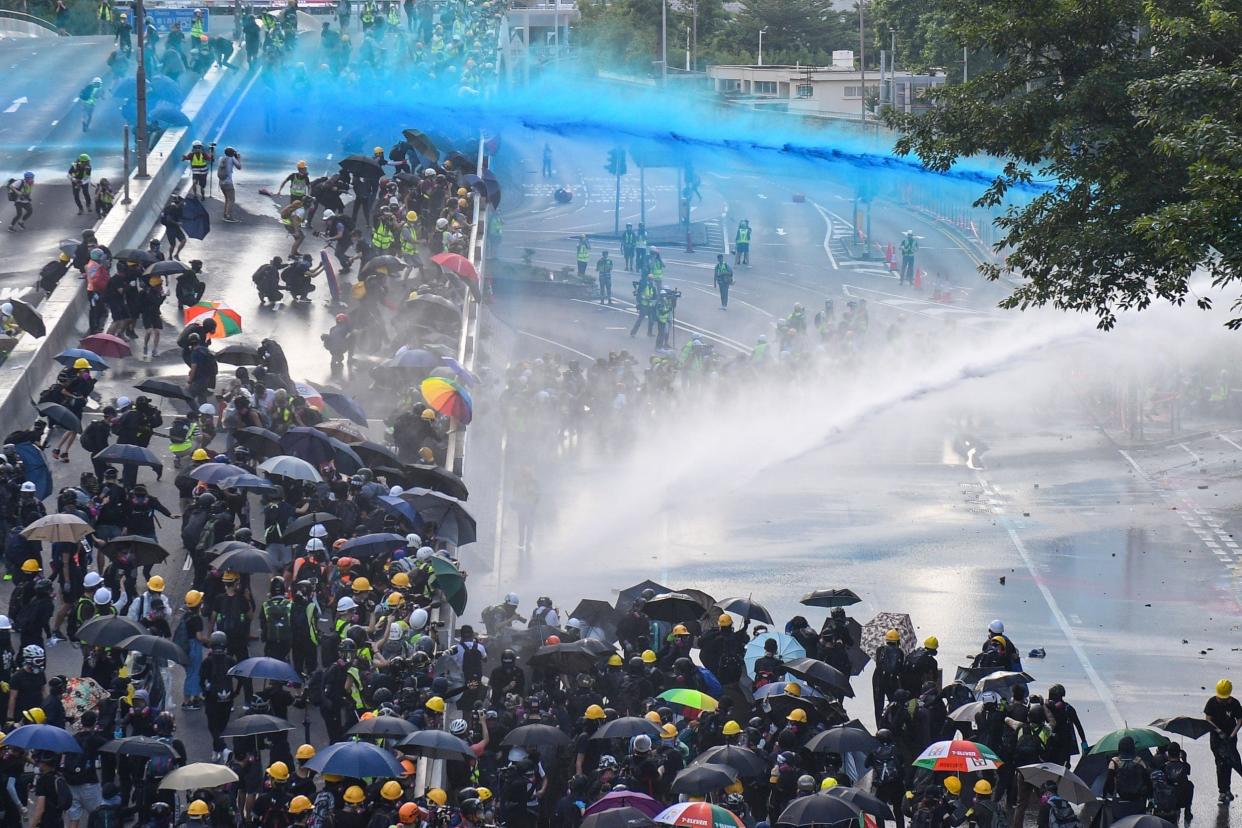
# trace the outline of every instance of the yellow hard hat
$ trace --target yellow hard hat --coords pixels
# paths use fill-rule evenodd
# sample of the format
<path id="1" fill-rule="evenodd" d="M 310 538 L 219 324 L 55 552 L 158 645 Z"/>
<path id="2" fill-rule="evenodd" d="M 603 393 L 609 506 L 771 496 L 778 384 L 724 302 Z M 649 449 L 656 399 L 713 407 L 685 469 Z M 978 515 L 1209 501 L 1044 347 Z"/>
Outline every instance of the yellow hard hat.
<path id="1" fill-rule="evenodd" d="M 482 802 L 490 801 L 493 797 L 493 794 L 490 788 L 484 786 L 480 786 L 476 788 L 477 798 Z"/>
<path id="2" fill-rule="evenodd" d="M 685 625 L 679 624 L 674 626 L 672 632 L 673 636 L 686 636 L 690 634 L 688 629 Z"/>
<path id="3" fill-rule="evenodd" d="M 722 728 L 723 735 L 730 736 L 741 734 L 742 730 L 738 722 L 729 719 Z"/>
<path id="4" fill-rule="evenodd" d="M 394 587 L 401 588 L 410 588 L 410 581 L 407 573 L 400 571 L 392 576 L 391 583 Z"/>
<path id="5" fill-rule="evenodd" d="M 343 778 L 340 774 L 327 773 L 323 773 L 323 779 L 325 783 L 337 783 L 342 782 Z"/>
<path id="6" fill-rule="evenodd" d="M 148 286 L 161 286 L 163 283 L 163 278 L 157 275 L 154 275 L 148 278 Z"/>
<path id="7" fill-rule="evenodd" d="M 673 723 L 666 723 L 661 729 L 661 737 L 669 739 L 678 737 L 678 729 Z"/>
<path id="8" fill-rule="evenodd" d="M 74 369 L 89 369 L 90 365 L 89 361 L 84 358 L 79 357 L 74 361 L 73 366 Z"/>
<path id="9" fill-rule="evenodd" d="M 365 798 L 365 794 L 362 787 L 355 785 L 351 785 L 345 791 L 343 797 L 344 801 L 348 804 L 361 804 Z"/>
<path id="10" fill-rule="evenodd" d="M 797 696 L 801 696 L 802 692 L 801 686 L 795 682 L 787 682 L 784 687 L 784 692 L 788 695 Z"/>
<path id="11" fill-rule="evenodd" d="M 147 580 L 147 590 L 158 593 L 163 591 L 165 587 L 165 582 L 162 576 L 158 575 L 155 575 Z"/>
<path id="12" fill-rule="evenodd" d="M 1216 696 L 1223 699 L 1229 698 L 1232 694 L 1233 686 L 1231 680 L 1227 679 L 1221 679 L 1216 683 L 1215 690 Z"/>
<path id="13" fill-rule="evenodd" d="M 21 566 L 21 572 L 29 574 L 37 573 L 41 571 L 41 566 L 38 560 L 34 559 L 26 559 Z"/>
<path id="14" fill-rule="evenodd" d="M 67 263 L 71 261 L 71 257 L 66 253 L 59 253 L 58 260 L 62 263 Z"/>
<path id="15" fill-rule="evenodd" d="M 212 458 L 205 449 L 199 448 L 194 451 L 191 456 L 192 461 L 208 461 Z"/>
<path id="16" fill-rule="evenodd" d="M 371 585 L 369 579 L 364 576 L 361 576 L 354 579 L 352 583 L 352 589 L 356 592 L 369 592 L 371 589 Z"/>
<path id="17" fill-rule="evenodd" d="M 406 221 L 413 222 L 418 220 L 418 216 L 416 212 L 411 210 L 406 213 Z"/>
<path id="18" fill-rule="evenodd" d="M 221 576 L 221 580 L 226 583 L 231 583 L 236 582 L 240 579 L 238 573 L 234 571 L 224 571 Z"/>
<path id="19" fill-rule="evenodd" d="M 983 796 L 990 796 L 992 793 L 992 785 L 986 779 L 981 779 L 976 782 L 973 788 L 975 794 Z"/>
<path id="20" fill-rule="evenodd" d="M 440 807 L 444 807 L 447 802 L 447 796 L 445 790 L 438 788 L 431 788 L 426 793 L 427 800 Z"/>
<path id="21" fill-rule="evenodd" d="M 307 168 L 307 162 L 304 160 L 299 160 L 296 165 L 298 169 L 303 170 Z"/>
<path id="22" fill-rule="evenodd" d="M 467 196 L 469 191 L 464 187 L 459 187 L 456 193 L 459 197 Z"/>
<path id="23" fill-rule="evenodd" d="M 653 664 L 657 662 L 657 656 L 655 652 L 649 649 L 641 653 L 641 658 L 644 664 Z"/>
<path id="24" fill-rule="evenodd" d="M 295 758 L 300 761 L 304 761 L 314 757 L 317 754 L 315 748 L 309 744 L 303 744 L 298 747 L 295 754 Z"/>
<path id="25" fill-rule="evenodd" d="M 649 721 L 659 726 L 662 725 L 662 720 L 660 714 L 656 711 L 649 711 L 643 716 Z"/>
<path id="26" fill-rule="evenodd" d="M 614 653 L 608 656 L 607 665 L 611 667 L 619 667 L 623 665 L 623 662 L 619 654 Z"/>
<path id="27" fill-rule="evenodd" d="M 439 696 L 430 697 L 425 704 L 426 708 L 436 713 L 444 713 L 445 709 L 445 703 L 443 698 Z"/>
<path id="28" fill-rule="evenodd" d="M 203 799 L 196 799 L 189 804 L 187 811 L 188 815 L 193 816 L 207 816 L 210 812 L 208 805 Z"/>
<path id="29" fill-rule="evenodd" d="M 722 628 L 733 627 L 733 619 L 728 613 L 722 613 L 718 619 L 718 626 Z"/>
<path id="30" fill-rule="evenodd" d="M 394 801 L 401 798 L 403 794 L 403 789 L 400 783 L 394 780 L 389 780 L 383 784 L 380 790 L 381 797 L 389 801 Z"/>
<path id="31" fill-rule="evenodd" d="M 193 608 L 200 605 L 204 596 L 202 592 L 197 590 L 190 590 L 185 594 L 185 598 L 184 600 L 187 607 Z"/>
<path id="32" fill-rule="evenodd" d="M 820 791 L 827 791 L 838 786 L 838 781 L 833 777 L 825 777 L 821 782 L 820 787 Z"/>
<path id="33" fill-rule="evenodd" d="M 436 414 L 434 410 L 428 408 L 423 410 L 420 416 L 424 420 L 433 420 L 436 418 Z"/>
<path id="34" fill-rule="evenodd" d="M 386 601 L 389 607 L 395 608 L 405 604 L 405 598 L 398 592 L 392 592 L 387 596 Z"/>
<path id="35" fill-rule="evenodd" d="M 267 769 L 267 775 L 277 781 L 286 781 L 289 776 L 289 770 L 287 764 L 282 761 L 275 761 Z"/>
<path id="36" fill-rule="evenodd" d="M 924 647 L 928 649 L 935 650 L 939 648 L 939 643 L 937 637 L 933 636 L 928 636 L 923 643 Z"/>
<path id="37" fill-rule="evenodd" d="M 787 716 L 787 721 L 798 723 L 807 723 L 807 715 L 804 709 L 798 708 L 794 708 Z"/>
<path id="38" fill-rule="evenodd" d="M 304 795 L 298 795 L 292 799 L 288 807 L 289 814 L 299 814 L 304 813 L 312 809 L 312 804 L 310 799 Z"/>
<path id="39" fill-rule="evenodd" d="M 585 718 L 589 720 L 601 720 L 606 718 L 606 714 L 601 706 L 597 704 L 591 704 L 586 710 L 584 714 Z"/>
<path id="40" fill-rule="evenodd" d="M 376 146 L 373 150 L 373 154 L 378 155 L 383 155 L 384 153 L 382 147 Z"/>
<path id="41" fill-rule="evenodd" d="M 885 642 L 900 642 L 900 635 L 896 629 L 890 629 L 885 632 Z"/>
<path id="42" fill-rule="evenodd" d="M 723 789 L 726 794 L 739 793 L 744 793 L 744 788 L 743 784 L 739 779 L 732 782 Z"/>
<path id="43" fill-rule="evenodd" d="M 37 724 L 45 724 L 47 718 L 44 710 L 39 707 L 34 707 L 23 711 L 23 717 L 28 723 Z"/>
<path id="44" fill-rule="evenodd" d="M 960 795 L 962 788 L 961 779 L 956 776 L 950 775 L 943 780 L 943 784 L 946 790 L 951 794 L 955 796 Z"/>

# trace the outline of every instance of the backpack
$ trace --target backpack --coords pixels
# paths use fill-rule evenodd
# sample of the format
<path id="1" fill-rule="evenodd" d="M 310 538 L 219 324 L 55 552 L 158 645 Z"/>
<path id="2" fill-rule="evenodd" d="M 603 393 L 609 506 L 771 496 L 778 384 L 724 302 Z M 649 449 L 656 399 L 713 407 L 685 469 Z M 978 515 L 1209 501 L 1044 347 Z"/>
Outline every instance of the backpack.
<path id="1" fill-rule="evenodd" d="M 6 189 L 8 200 L 11 202 L 16 202 L 18 197 L 14 184 L 18 180 L 14 178 L 10 178 L 6 183 Z"/>
<path id="2" fill-rule="evenodd" d="M 1182 785 L 1189 780 L 1189 765 L 1184 762 L 1178 761 L 1170 761 L 1165 768 L 1165 775 L 1169 782 L 1176 787 Z"/>
<path id="3" fill-rule="evenodd" d="M 876 661 L 876 670 L 880 673 L 887 676 L 896 676 L 900 675 L 903 658 L 903 654 L 899 647 L 891 646 L 886 644 L 879 649 Z"/>
<path id="4" fill-rule="evenodd" d="M 895 752 L 890 751 L 887 756 L 879 757 L 879 765 L 875 769 L 875 779 L 876 783 L 882 785 L 896 782 L 901 779 L 902 771 L 901 766 Z"/>
<path id="5" fill-rule="evenodd" d="M 159 755 L 149 758 L 146 765 L 145 773 L 146 779 L 161 779 L 173 770 L 174 762 L 174 756 L 167 753 L 160 753 Z M 167 737 L 155 737 L 160 741 L 171 746 L 173 742 Z"/>
<path id="6" fill-rule="evenodd" d="M 103 805 L 91 813 L 88 823 L 88 828 L 121 828 L 122 822 L 119 808 L 107 805 Z"/>
<path id="7" fill-rule="evenodd" d="M 918 807 L 913 814 L 910 822 L 911 828 L 934 828 L 935 823 L 934 816 L 934 809 L 930 807 Z"/>
<path id="8" fill-rule="evenodd" d="M 1145 785 L 1145 775 L 1142 768 L 1136 759 L 1119 760 L 1115 773 L 1115 788 L 1117 796 L 1125 800 L 1137 800 L 1143 797 Z"/>
<path id="9" fill-rule="evenodd" d="M 476 641 L 463 642 L 459 645 L 462 651 L 462 671 L 466 680 L 481 678 L 483 671 L 483 658 Z"/>
<path id="10" fill-rule="evenodd" d="M 169 439 L 171 443 L 183 443 L 189 435 L 189 421 L 184 417 L 176 417 L 172 422 L 169 428 Z"/>
<path id="11" fill-rule="evenodd" d="M 704 667 L 698 667 L 698 672 L 705 688 L 706 694 L 715 698 L 720 698 L 723 694 L 723 688 L 720 681 L 717 678 L 710 670 Z"/>
<path id="12" fill-rule="evenodd" d="M 325 675 L 325 669 L 321 667 L 315 669 L 309 676 L 306 687 L 306 692 L 307 700 L 312 704 L 319 707 L 323 702 L 324 697 Z"/>
<path id="13" fill-rule="evenodd" d="M 717 674 L 722 682 L 732 683 L 738 681 L 744 673 L 745 664 L 743 656 L 735 647 L 727 646 L 722 653 L 717 666 Z"/>
<path id="14" fill-rule="evenodd" d="M 1154 812 L 1159 815 L 1176 814 L 1179 808 L 1177 792 L 1173 784 L 1169 779 L 1164 770 L 1155 768 L 1150 774 L 1151 788 L 1151 798 Z"/>
<path id="15" fill-rule="evenodd" d="M 187 621 L 189 615 L 183 612 L 173 633 L 172 640 L 175 644 L 188 654 L 190 649 L 190 642 Z"/>
<path id="16" fill-rule="evenodd" d="M 1020 764 L 1031 764 L 1040 762 L 1044 746 L 1039 736 L 1039 731 L 1030 725 L 1024 725 L 1018 734 L 1014 755 L 1014 760 Z"/>
<path id="17" fill-rule="evenodd" d="M 57 804 L 57 808 L 61 814 L 65 813 L 72 807 L 73 803 L 72 792 L 66 780 L 60 773 L 55 774 L 55 788 Z"/>
<path id="18" fill-rule="evenodd" d="M 1079 828 L 1079 818 L 1068 801 L 1058 796 L 1053 796 L 1048 801 L 1049 805 L 1048 828 Z"/>
<path id="19" fill-rule="evenodd" d="M 80 438 L 80 443 L 83 449 L 93 454 L 107 447 L 110 430 L 110 425 L 106 420 L 101 418 L 93 421 L 85 427 Z"/>
<path id="20" fill-rule="evenodd" d="M 290 599 L 281 597 L 268 598 L 264 606 L 264 613 L 268 643 L 276 645 L 288 644 L 292 639 L 290 611 Z"/>

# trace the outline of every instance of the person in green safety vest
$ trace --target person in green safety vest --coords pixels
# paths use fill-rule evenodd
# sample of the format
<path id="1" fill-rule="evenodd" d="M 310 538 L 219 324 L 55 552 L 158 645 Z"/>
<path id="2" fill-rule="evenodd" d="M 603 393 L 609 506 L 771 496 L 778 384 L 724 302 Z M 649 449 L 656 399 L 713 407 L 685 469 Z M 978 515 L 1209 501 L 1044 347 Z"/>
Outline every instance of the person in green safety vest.
<path id="1" fill-rule="evenodd" d="M 371 243 L 377 254 L 383 255 L 389 253 L 395 241 L 396 236 L 391 225 L 391 216 L 382 211 L 371 238 Z"/>
<path id="2" fill-rule="evenodd" d="M 644 274 L 635 285 L 634 295 L 638 314 L 630 333 L 631 338 L 636 335 L 644 319 L 647 319 L 647 336 L 654 336 L 656 293 L 654 286 Z"/>
<path id="3" fill-rule="evenodd" d="M 407 211 L 404 222 L 400 228 L 399 239 L 402 257 L 413 266 L 419 263 L 418 252 L 418 214 L 414 211 Z"/>
<path id="4" fill-rule="evenodd" d="M 754 348 L 752 349 L 751 358 L 752 363 L 757 364 L 762 364 L 767 362 L 769 345 L 766 335 L 760 335 Z"/>
<path id="5" fill-rule="evenodd" d="M 376 18 L 376 4 L 371 0 L 367 0 L 363 5 L 360 15 L 360 21 L 364 31 L 368 30 L 374 26 Z"/>
<path id="6" fill-rule="evenodd" d="M 576 251 L 577 268 L 578 276 L 581 278 L 585 276 L 589 262 L 590 246 L 587 236 L 584 234 L 578 237 Z"/>
<path id="7" fill-rule="evenodd" d="M 604 250 L 596 264 L 599 283 L 599 300 L 601 304 L 612 305 L 612 279 L 613 263 L 607 250 Z"/>
<path id="8" fill-rule="evenodd" d="M 201 140 L 194 140 L 190 152 L 185 154 L 182 160 L 189 161 L 192 175 L 192 183 L 189 194 L 195 196 L 201 200 L 206 198 L 207 176 L 214 158 L 213 153 L 206 149 Z"/>
<path id="9" fill-rule="evenodd" d="M 92 169 L 90 155 L 82 153 L 69 169 L 68 174 L 72 189 L 73 196 L 79 215 L 91 211 L 92 207 L 90 195 Z"/>
<path id="10" fill-rule="evenodd" d="M 199 42 L 204 34 L 206 34 L 206 24 L 204 18 L 204 12 L 200 9 L 196 9 L 193 15 L 190 31 L 190 38 L 192 42 Z"/>
<path id="11" fill-rule="evenodd" d="M 98 35 L 104 35 L 112 33 L 112 25 L 114 14 L 111 0 L 99 0 L 97 7 L 97 13 Z"/>
<path id="12" fill-rule="evenodd" d="M 647 257 L 649 245 L 645 224 L 640 223 L 636 232 L 635 249 L 635 268 L 641 274 L 647 273 Z"/>
<path id="13" fill-rule="evenodd" d="M 648 259 L 649 277 L 653 282 L 658 293 L 662 288 L 662 282 L 665 270 L 665 266 L 659 250 L 653 247 L 648 250 Z"/>
<path id="14" fill-rule="evenodd" d="M 733 270 L 724 259 L 724 254 L 717 254 L 717 261 L 715 267 L 713 280 L 719 292 L 722 310 L 727 310 L 729 290 L 734 281 L 734 277 Z"/>
<path id="15" fill-rule="evenodd" d="M 96 76 L 80 93 L 79 100 L 82 104 L 82 129 L 85 133 L 89 128 L 93 119 L 93 115 L 103 83 L 102 78 Z"/>
<path id="16" fill-rule="evenodd" d="M 277 196 L 281 194 L 286 184 L 290 186 L 290 202 L 297 200 L 303 200 L 310 192 L 310 180 L 307 162 L 301 159 L 296 165 L 296 169 L 283 180 L 276 191 Z"/>
<path id="17" fill-rule="evenodd" d="M 658 330 L 655 346 L 657 350 L 664 350 L 670 348 L 670 332 L 672 317 L 672 301 L 662 293 L 658 297 L 655 309 L 655 314 Z"/>
<path id="18" fill-rule="evenodd" d="M 906 230 L 900 244 L 901 259 L 900 280 L 901 285 L 908 283 L 913 287 L 915 274 L 915 254 L 918 249 L 918 242 L 912 230 Z"/>
<path id="19" fill-rule="evenodd" d="M 735 247 L 735 265 L 749 265 L 749 255 L 752 236 L 752 232 L 748 219 L 742 219 L 739 224 L 736 231 L 734 243 Z"/>
<path id="20" fill-rule="evenodd" d="M 795 303 L 793 310 L 787 318 L 788 325 L 798 334 L 805 334 L 807 325 L 805 313 L 805 309 L 801 303 Z"/>

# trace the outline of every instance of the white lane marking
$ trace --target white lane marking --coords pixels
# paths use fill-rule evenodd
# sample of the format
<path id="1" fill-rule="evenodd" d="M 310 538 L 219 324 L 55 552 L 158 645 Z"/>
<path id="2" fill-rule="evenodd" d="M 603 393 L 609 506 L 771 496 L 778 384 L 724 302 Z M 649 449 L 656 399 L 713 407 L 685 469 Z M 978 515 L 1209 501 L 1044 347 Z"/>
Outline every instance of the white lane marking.
<path id="1" fill-rule="evenodd" d="M 595 357 L 564 344 L 551 339 L 546 338 L 530 332 L 519 329 L 517 332 L 521 335 L 544 342 L 544 343 L 558 347 L 589 360 L 594 361 Z"/>
<path id="2" fill-rule="evenodd" d="M 1183 443 L 1178 443 L 1177 446 L 1187 453 L 1196 463 L 1200 462 L 1200 457 Z"/>
<path id="3" fill-rule="evenodd" d="M 1217 437 L 1221 440 L 1227 443 L 1237 449 L 1242 451 L 1242 445 L 1227 437 L 1222 434 L 1218 434 Z"/>
<path id="4" fill-rule="evenodd" d="M 838 262 L 832 252 L 831 247 L 833 239 L 833 225 L 831 217 L 825 209 L 817 203 L 811 202 L 825 222 L 827 227 L 823 243 L 823 248 L 834 270 L 839 270 Z"/>
<path id="5" fill-rule="evenodd" d="M 220 139 L 238 110 L 243 100 L 245 100 L 254 84 L 263 70 L 261 68 L 253 74 L 249 82 L 242 93 L 238 98 L 224 121 L 221 125 L 212 143 L 218 143 Z"/>
<path id="6" fill-rule="evenodd" d="M 23 96 L 12 101 L 12 103 L 3 111 L 7 114 L 15 113 L 19 110 L 21 106 L 29 102 L 27 97 Z"/>

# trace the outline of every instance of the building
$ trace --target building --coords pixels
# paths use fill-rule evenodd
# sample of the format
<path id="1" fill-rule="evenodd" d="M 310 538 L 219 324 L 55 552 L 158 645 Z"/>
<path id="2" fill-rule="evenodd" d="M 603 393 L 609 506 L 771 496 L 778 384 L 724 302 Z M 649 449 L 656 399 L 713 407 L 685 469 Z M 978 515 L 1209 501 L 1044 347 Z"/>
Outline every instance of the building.
<path id="1" fill-rule="evenodd" d="M 825 67 L 795 66 L 718 65 L 709 67 L 708 74 L 716 94 L 731 101 L 758 109 L 828 117 L 859 118 L 862 106 L 863 78 L 855 66 L 853 51 L 834 52 L 834 65 Z M 869 70 L 865 77 L 866 94 L 876 99 L 881 107 L 891 105 L 905 112 L 919 112 L 927 109 L 926 96 L 928 89 L 945 84 L 944 73 L 916 75 L 908 72 L 891 73 Z"/>

